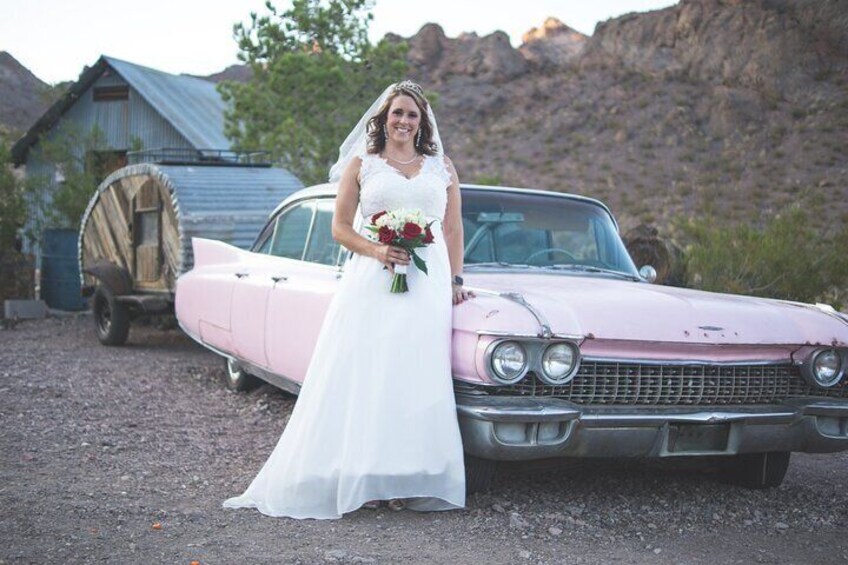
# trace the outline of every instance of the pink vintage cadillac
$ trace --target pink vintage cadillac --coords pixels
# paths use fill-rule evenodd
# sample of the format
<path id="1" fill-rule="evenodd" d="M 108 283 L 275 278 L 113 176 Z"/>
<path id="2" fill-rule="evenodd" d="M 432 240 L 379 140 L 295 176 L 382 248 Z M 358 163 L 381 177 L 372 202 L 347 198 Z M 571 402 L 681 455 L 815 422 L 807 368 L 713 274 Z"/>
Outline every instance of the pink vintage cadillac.
<path id="1" fill-rule="evenodd" d="M 524 460 L 555 457 L 647 457 L 722 456 L 726 478 L 754 489 L 780 485 L 793 452 L 837 452 L 848 448 L 848 317 L 828 307 L 651 285 L 651 267 L 637 271 L 620 238 L 616 222 L 607 207 L 594 199 L 532 190 L 463 185 L 466 281 L 478 296 L 454 309 L 453 371 L 459 420 L 466 452 L 469 491 L 487 488 L 498 460 Z M 299 191 L 279 205 L 249 252 L 212 240 L 194 239 L 194 269 L 178 278 L 176 296 L 176 315 L 185 332 L 226 359 L 230 387 L 244 391 L 260 379 L 297 394 L 327 307 L 348 255 L 330 236 L 336 187 L 323 184 Z"/>

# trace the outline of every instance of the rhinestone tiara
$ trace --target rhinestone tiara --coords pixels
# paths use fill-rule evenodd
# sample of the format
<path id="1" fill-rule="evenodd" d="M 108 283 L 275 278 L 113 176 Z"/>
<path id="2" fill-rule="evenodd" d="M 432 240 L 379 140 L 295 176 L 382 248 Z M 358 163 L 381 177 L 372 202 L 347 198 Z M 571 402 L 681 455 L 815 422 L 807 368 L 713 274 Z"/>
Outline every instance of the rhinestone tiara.
<path id="1" fill-rule="evenodd" d="M 395 87 L 396 91 L 404 89 L 410 90 L 415 92 L 422 96 L 424 95 L 423 90 L 420 85 L 410 80 L 405 80 L 398 83 Z"/>

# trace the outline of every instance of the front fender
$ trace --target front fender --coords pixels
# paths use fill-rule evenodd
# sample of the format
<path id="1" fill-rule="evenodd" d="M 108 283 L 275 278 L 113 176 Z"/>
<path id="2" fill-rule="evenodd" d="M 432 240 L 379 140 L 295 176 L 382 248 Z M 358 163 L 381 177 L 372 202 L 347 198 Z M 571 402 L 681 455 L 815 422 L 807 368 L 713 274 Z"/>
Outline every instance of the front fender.
<path id="1" fill-rule="evenodd" d="M 99 283 L 108 288 L 111 293 L 116 296 L 131 294 L 133 291 L 133 279 L 126 269 L 108 261 L 100 261 L 92 265 L 83 269 L 83 272 L 92 276 L 98 279 Z M 83 293 L 89 295 L 93 293 L 94 288 L 86 288 Z"/>

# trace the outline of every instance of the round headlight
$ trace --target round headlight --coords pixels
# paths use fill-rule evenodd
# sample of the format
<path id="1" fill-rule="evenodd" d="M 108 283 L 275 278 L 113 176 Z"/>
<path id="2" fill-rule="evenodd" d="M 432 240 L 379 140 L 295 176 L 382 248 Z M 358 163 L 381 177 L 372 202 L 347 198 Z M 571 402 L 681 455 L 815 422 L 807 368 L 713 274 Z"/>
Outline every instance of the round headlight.
<path id="1" fill-rule="evenodd" d="M 506 341 L 497 345 L 492 352 L 491 360 L 491 364 L 496 377 L 500 380 L 506 383 L 513 383 L 523 377 L 527 360 L 527 356 L 525 350 L 518 342 Z"/>
<path id="2" fill-rule="evenodd" d="M 549 346 L 545 351 L 542 357 L 542 367 L 543 379 L 551 384 L 564 384 L 569 381 L 578 360 L 578 354 L 574 347 L 569 344 L 563 343 L 557 343 Z"/>
<path id="3" fill-rule="evenodd" d="M 822 387 L 830 387 L 834 385 L 841 379 L 842 373 L 842 360 L 838 351 L 830 349 L 820 352 L 813 358 L 812 369 L 813 376 L 817 384 Z"/>

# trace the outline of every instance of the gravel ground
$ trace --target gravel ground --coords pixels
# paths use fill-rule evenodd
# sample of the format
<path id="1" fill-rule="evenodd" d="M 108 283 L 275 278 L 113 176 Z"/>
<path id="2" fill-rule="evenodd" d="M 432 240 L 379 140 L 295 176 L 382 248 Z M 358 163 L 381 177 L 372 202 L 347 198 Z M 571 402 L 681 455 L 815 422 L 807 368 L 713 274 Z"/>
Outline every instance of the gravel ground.
<path id="1" fill-rule="evenodd" d="M 267 518 L 254 511 L 221 509 L 222 499 L 242 492 L 276 442 L 294 405 L 294 398 L 267 385 L 244 395 L 226 390 L 222 361 L 177 332 L 134 326 L 127 347 L 107 348 L 98 344 L 88 315 L 19 323 L 14 329 L 0 330 L 0 532 L 0 563 L 189 563 L 214 564 L 267 563 L 669 563 L 848 563 L 848 480 L 848 455 L 795 455 L 783 487 L 767 491 L 750 491 L 721 484 L 708 472 L 699 472 L 677 462 L 569 461 L 504 467 L 490 493 L 468 496 L 466 510 L 430 514 L 361 509 L 333 522 Z"/>

